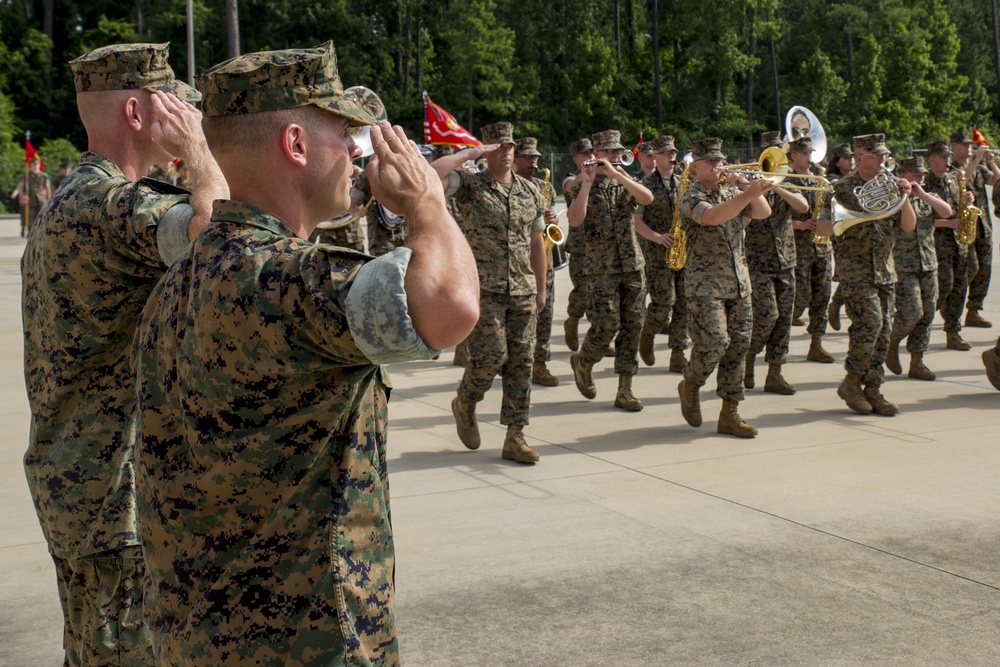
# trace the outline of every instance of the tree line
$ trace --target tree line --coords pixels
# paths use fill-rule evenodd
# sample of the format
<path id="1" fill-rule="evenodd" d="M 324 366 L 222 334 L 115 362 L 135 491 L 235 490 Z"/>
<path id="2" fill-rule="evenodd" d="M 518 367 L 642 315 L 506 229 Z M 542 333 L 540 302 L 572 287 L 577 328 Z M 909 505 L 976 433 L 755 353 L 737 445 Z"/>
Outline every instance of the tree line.
<path id="1" fill-rule="evenodd" d="M 820 118 L 832 144 L 862 133 L 885 132 L 890 147 L 902 155 L 958 128 L 978 127 L 996 146 L 1000 141 L 996 0 L 717 0 L 707 3 L 672 0 L 197 0 L 193 1 L 195 69 L 198 73 L 238 52 L 310 46 L 333 40 L 345 86 L 364 85 L 380 94 L 390 117 L 416 139 L 422 136 L 422 90 L 472 132 L 499 119 L 513 121 L 517 136 L 531 135 L 559 151 L 578 138 L 605 129 L 620 129 L 626 144 L 668 133 L 682 145 L 701 136 L 719 136 L 740 153 L 750 153 L 761 131 L 784 129 L 784 112 L 792 105 L 807 106 Z M 87 144 L 75 110 L 75 95 L 68 61 L 97 46 L 124 41 L 171 42 L 171 63 L 179 77 L 187 79 L 187 0 L 0 0 L 0 182 L 9 194 L 23 166 L 23 135 L 30 129 L 35 146 L 51 165 L 56 153 L 69 159 Z"/>

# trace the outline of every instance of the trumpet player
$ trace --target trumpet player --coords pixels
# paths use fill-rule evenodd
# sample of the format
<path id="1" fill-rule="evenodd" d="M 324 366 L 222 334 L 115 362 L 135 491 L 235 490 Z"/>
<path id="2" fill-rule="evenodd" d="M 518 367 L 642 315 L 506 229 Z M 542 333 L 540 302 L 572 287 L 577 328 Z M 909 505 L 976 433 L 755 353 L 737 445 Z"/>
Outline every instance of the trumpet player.
<path id="1" fill-rule="evenodd" d="M 550 343 L 555 299 L 554 288 L 554 270 L 551 253 L 547 253 L 545 282 L 546 286 L 546 299 L 544 307 L 538 313 L 531 379 L 533 384 L 544 386 L 558 386 L 559 380 L 547 369 L 547 362 L 551 359 Z M 555 203 L 551 178 L 538 178 L 538 162 L 541 154 L 537 149 L 537 139 L 530 137 L 517 139 L 514 155 L 514 170 L 517 175 L 533 182 L 546 199 L 546 208 L 544 212 L 544 219 L 546 226 L 559 224 L 552 207 Z"/>
<path id="2" fill-rule="evenodd" d="M 535 184 L 511 171 L 515 146 L 512 123 L 500 122 L 481 128 L 482 145 L 438 159 L 432 165 L 445 186 L 445 196 L 454 195 L 462 212 L 465 234 L 476 260 L 480 285 L 480 318 L 468 339 L 468 362 L 452 406 L 459 438 L 468 449 L 479 449 L 481 441 L 475 410 L 498 374 L 502 377 L 503 399 L 500 420 L 507 428 L 501 458 L 522 463 L 535 463 L 540 455 L 526 443 L 523 430 L 528 423 L 531 388 L 531 363 L 534 346 L 537 315 L 545 306 L 545 250 L 542 236 L 546 203 Z M 473 174 L 459 167 L 466 161 L 485 157 L 487 169 Z"/>
<path id="3" fill-rule="evenodd" d="M 642 238 L 641 244 L 645 262 L 645 275 L 649 297 L 645 320 L 639 339 L 639 355 L 645 365 L 651 366 L 655 363 L 654 336 L 669 325 L 669 346 L 671 350 L 669 368 L 671 372 L 682 372 L 687 363 L 684 353 L 687 346 L 687 318 L 683 284 L 683 269 L 676 272 L 668 267 L 666 260 L 667 251 L 673 246 L 675 239 L 670 232 L 676 208 L 676 201 L 681 174 L 677 169 L 678 153 L 672 136 L 661 136 L 649 142 L 655 166 L 654 172 L 641 181 L 655 197 L 651 204 L 638 207 L 634 216 L 635 229 Z"/>
<path id="4" fill-rule="evenodd" d="M 578 327 L 580 319 L 586 315 L 590 300 L 590 281 L 584 270 L 586 254 L 586 246 L 583 229 L 568 228 L 565 248 L 569 257 L 569 272 L 572 288 L 568 296 L 567 317 L 564 323 L 565 342 L 571 351 L 579 351 Z M 569 145 L 570 154 L 577 170 L 577 174 L 570 174 L 565 177 L 562 184 L 567 211 L 571 207 L 575 193 L 579 191 L 583 176 L 583 164 L 594 160 L 593 146 L 589 137 L 585 137 Z"/>
<path id="5" fill-rule="evenodd" d="M 743 437 L 757 436 L 757 429 L 743 420 L 737 412 L 738 404 L 744 399 L 743 366 L 753 326 L 750 279 L 745 256 L 743 219 L 765 219 L 772 213 L 764 195 L 773 185 L 769 179 L 759 179 L 749 182 L 737 175 L 726 186 L 719 183 L 720 170 L 725 159 L 720 138 L 705 138 L 693 143 L 689 186 L 678 202 L 682 225 L 687 237 L 687 258 L 684 277 L 688 311 L 688 325 L 692 343 L 691 357 L 678 388 L 683 417 L 692 427 L 702 425 L 699 391 L 718 365 L 718 396 L 724 400 L 718 423 L 718 432 Z"/>
<path id="6" fill-rule="evenodd" d="M 643 272 L 644 260 L 639 247 L 632 216 L 637 205 L 649 205 L 654 196 L 643 184 L 633 179 L 621 166 L 620 157 L 626 149 L 620 144 L 620 131 L 610 130 L 592 135 L 595 161 L 583 163 L 583 177 L 568 213 L 570 226 L 583 229 L 588 252 L 585 272 L 593 281 L 590 307 L 588 311 L 591 326 L 578 353 L 574 353 L 570 359 L 576 386 L 587 399 L 596 398 L 596 387 L 592 375 L 592 367 L 605 356 L 609 342 L 615 337 L 615 371 L 619 378 L 618 391 L 614 403 L 615 407 L 628 411 L 640 411 L 644 405 L 632 393 L 632 379 L 638 368 L 637 356 L 639 335 L 643 324 L 646 292 Z"/>
<path id="7" fill-rule="evenodd" d="M 896 415 L 899 410 L 897 406 L 885 399 L 881 392 L 884 376 L 884 363 L 889 344 L 895 305 L 894 287 L 896 280 L 893 258 L 896 228 L 911 233 L 915 228 L 915 215 L 907 197 L 911 191 L 911 181 L 894 179 L 877 195 L 896 202 L 882 218 L 866 214 L 858 193 L 864 194 L 880 186 L 886 180 L 885 159 L 889 154 L 883 133 L 854 136 L 854 150 L 857 167 L 854 173 L 837 181 L 832 199 L 854 217 L 866 221 L 851 226 L 841 234 L 835 246 L 835 279 L 839 281 L 850 322 L 848 351 L 845 363 L 846 376 L 838 388 L 838 394 L 852 411 L 861 414 Z"/>
<path id="8" fill-rule="evenodd" d="M 755 387 L 754 364 L 756 355 L 765 350 L 768 372 L 764 385 L 764 391 L 783 395 L 793 395 L 797 389 L 783 378 L 781 370 L 788 353 L 795 296 L 796 247 L 791 216 L 792 212 L 807 213 L 810 205 L 802 194 L 777 186 L 770 189 L 765 196 L 772 213 L 768 217 L 751 221 L 746 228 L 745 243 L 752 290 L 753 327 L 749 348 L 746 355 L 744 385 L 748 389 Z M 780 132 L 763 132 L 760 148 L 762 154 L 768 148 L 781 146 Z M 811 138 L 800 138 L 790 144 L 789 152 L 812 154 Z"/>

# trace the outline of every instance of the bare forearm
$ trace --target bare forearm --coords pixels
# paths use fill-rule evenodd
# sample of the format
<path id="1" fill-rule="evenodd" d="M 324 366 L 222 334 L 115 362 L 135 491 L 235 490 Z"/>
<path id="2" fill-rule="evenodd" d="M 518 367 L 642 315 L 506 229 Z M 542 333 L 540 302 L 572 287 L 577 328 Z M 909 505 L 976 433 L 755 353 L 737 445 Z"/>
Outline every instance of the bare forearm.
<path id="1" fill-rule="evenodd" d="M 190 202 L 194 210 L 194 214 L 188 226 L 188 239 L 192 241 L 209 222 L 211 218 L 213 202 L 218 199 L 229 199 L 230 191 L 222 171 L 209 150 L 207 143 L 201 143 L 187 151 L 185 156 L 192 182 L 193 191 Z"/>
<path id="2" fill-rule="evenodd" d="M 590 182 L 585 180 L 583 183 L 567 213 L 567 219 L 571 227 L 578 227 L 582 225 L 587 214 L 589 194 L 591 186 Z"/>
<path id="3" fill-rule="evenodd" d="M 648 205 L 654 201 L 654 196 L 650 190 L 640 182 L 629 177 L 618 180 L 640 205 Z"/>

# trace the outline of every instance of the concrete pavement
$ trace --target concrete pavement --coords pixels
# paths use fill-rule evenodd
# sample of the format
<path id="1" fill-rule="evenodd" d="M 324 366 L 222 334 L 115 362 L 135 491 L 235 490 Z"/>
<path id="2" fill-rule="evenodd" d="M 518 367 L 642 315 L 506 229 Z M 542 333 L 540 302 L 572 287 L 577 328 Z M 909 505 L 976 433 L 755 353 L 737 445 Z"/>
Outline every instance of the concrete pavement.
<path id="1" fill-rule="evenodd" d="M 634 391 L 647 407 L 632 415 L 611 407 L 617 384 L 610 359 L 596 367 L 598 398 L 588 402 L 575 388 L 562 335 L 569 276 L 559 271 L 552 368 L 563 383 L 557 388 L 535 387 L 528 440 L 543 456 L 536 466 L 524 466 L 500 460 L 499 382 L 479 406 L 483 448 L 469 452 L 458 442 L 449 406 L 463 369 L 451 365 L 450 350 L 439 361 L 393 366 L 390 436 L 392 506 L 396 537 L 398 620 L 404 666 L 529 665 L 987 665 L 1000 663 L 1000 489 L 996 482 L 1000 458 L 1000 395 L 985 378 L 979 354 L 1000 334 L 1000 288 L 995 285 L 983 314 L 997 326 L 963 331 L 974 351 L 947 351 L 938 321 L 926 362 L 939 376 L 935 383 L 890 376 L 883 393 L 903 410 L 896 418 L 854 415 L 836 395 L 848 337 L 832 331 L 824 341 L 838 362 L 829 366 L 804 361 L 809 339 L 803 327 L 795 328 L 786 378 L 799 388 L 795 397 L 773 396 L 759 388 L 749 391 L 740 413 L 762 432 L 752 441 L 717 435 L 714 424 L 721 402 L 710 389 L 701 393 L 705 425 L 693 430 L 680 415 L 676 387 L 680 376 L 666 372 L 666 337 L 657 337 L 657 367 L 640 369 Z M 27 441 L 28 419 L 21 364 L 18 261 L 23 247 L 14 220 L 0 218 L 0 497 L 6 511 L 0 514 L 0 665 L 61 665 L 61 621 L 52 569 L 19 463 Z"/>

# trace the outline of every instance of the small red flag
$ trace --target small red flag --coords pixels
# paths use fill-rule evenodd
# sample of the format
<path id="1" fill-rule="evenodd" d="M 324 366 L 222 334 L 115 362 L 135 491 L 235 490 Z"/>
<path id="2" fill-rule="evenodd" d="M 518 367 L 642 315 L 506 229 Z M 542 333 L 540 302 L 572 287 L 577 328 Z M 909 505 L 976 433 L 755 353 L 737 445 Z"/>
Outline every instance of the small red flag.
<path id="1" fill-rule="evenodd" d="M 432 102 L 425 91 L 423 95 L 425 113 L 424 130 L 424 143 L 433 145 L 460 146 L 477 146 L 482 143 L 459 124 L 451 114 L 438 105 Z"/>
<path id="2" fill-rule="evenodd" d="M 25 163 L 31 162 L 36 156 L 37 158 L 37 153 L 30 140 L 31 139 L 26 139 L 25 144 Z"/>
<path id="3" fill-rule="evenodd" d="M 638 158 L 639 146 L 644 143 L 643 136 L 643 132 L 640 132 L 640 136 L 638 141 L 632 151 L 633 157 Z"/>
<path id="4" fill-rule="evenodd" d="M 973 129 L 973 143 L 978 146 L 989 146 L 989 143 L 985 137 L 978 129 Z"/>

